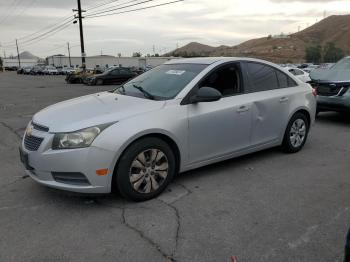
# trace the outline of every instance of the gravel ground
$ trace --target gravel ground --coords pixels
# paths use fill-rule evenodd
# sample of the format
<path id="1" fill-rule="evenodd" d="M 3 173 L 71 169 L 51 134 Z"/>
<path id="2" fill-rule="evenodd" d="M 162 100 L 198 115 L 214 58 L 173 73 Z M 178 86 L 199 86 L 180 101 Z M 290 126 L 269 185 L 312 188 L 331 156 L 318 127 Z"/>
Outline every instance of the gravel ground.
<path id="1" fill-rule="evenodd" d="M 350 225 L 350 117 L 334 113 L 322 113 L 318 119 L 302 152 L 291 155 L 281 153 L 278 148 L 223 162 L 179 175 L 166 192 L 156 199 L 142 203 L 127 202 L 116 195 L 88 196 L 63 192 L 43 187 L 26 177 L 18 156 L 18 146 L 26 125 L 35 112 L 53 103 L 74 97 L 109 89 L 112 87 L 91 87 L 65 84 L 63 76 L 26 76 L 9 72 L 0 74 L 0 165 L 0 261 L 134 261 L 199 261 L 230 261 L 231 256 L 236 256 L 239 261 L 319 261 L 342 261 L 346 232 Z"/>

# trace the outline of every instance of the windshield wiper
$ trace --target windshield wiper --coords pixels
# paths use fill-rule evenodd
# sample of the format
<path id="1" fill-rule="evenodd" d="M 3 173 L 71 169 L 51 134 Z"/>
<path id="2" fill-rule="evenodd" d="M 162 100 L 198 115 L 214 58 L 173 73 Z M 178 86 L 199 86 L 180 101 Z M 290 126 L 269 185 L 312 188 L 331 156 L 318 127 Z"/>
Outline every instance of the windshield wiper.
<path id="1" fill-rule="evenodd" d="M 147 98 L 153 100 L 155 100 L 155 98 L 152 94 L 145 90 L 140 86 L 133 84 L 132 84 L 134 88 L 138 90 Z"/>

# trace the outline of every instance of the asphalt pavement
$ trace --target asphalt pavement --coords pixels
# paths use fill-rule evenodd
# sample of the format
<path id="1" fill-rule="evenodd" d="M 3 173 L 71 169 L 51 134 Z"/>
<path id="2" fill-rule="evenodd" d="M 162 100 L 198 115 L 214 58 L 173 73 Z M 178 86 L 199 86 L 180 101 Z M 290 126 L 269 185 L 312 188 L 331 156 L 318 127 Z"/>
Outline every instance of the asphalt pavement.
<path id="1" fill-rule="evenodd" d="M 63 76 L 28 76 L 7 72 L 0 75 L 0 261 L 8 262 L 31 261 L 65 261 L 154 261 L 203 262 L 230 261 L 234 255 L 239 262 L 274 261 L 292 262 L 301 261 L 342 261 L 345 243 L 346 233 L 350 226 L 350 117 L 334 113 L 322 113 L 312 129 L 304 149 L 299 154 L 285 154 L 276 148 L 223 162 L 181 174 L 173 182 L 168 190 L 156 199 L 147 202 L 137 203 L 126 201 L 114 194 L 98 196 L 89 196 L 64 192 L 43 187 L 26 177 L 18 155 L 18 147 L 25 128 L 34 113 L 51 104 L 71 98 L 111 89 L 111 85 L 95 87 L 65 84 Z"/>

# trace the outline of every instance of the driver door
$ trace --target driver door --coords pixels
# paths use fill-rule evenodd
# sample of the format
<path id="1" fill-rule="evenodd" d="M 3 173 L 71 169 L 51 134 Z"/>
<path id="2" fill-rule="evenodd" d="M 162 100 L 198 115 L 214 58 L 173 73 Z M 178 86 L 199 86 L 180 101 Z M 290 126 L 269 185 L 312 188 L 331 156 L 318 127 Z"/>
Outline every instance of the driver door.
<path id="1" fill-rule="evenodd" d="M 239 63 L 230 63 L 216 69 L 212 72 L 199 84 L 199 88 L 205 86 L 215 88 L 223 94 L 223 98 L 214 102 L 206 102 L 187 105 L 188 109 L 189 133 L 189 156 L 191 164 L 217 158 L 223 157 L 246 148 L 250 146 L 250 137 L 252 121 L 251 102 L 245 99 L 243 92 L 243 85 L 242 76 Z"/>

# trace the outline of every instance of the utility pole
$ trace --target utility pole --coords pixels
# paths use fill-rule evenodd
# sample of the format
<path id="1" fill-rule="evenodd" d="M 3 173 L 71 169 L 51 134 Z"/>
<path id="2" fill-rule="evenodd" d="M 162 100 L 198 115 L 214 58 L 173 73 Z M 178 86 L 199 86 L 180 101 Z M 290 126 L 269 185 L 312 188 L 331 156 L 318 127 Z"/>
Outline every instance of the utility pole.
<path id="1" fill-rule="evenodd" d="M 71 61 L 70 48 L 69 42 L 67 42 L 68 49 L 69 59 L 69 64 L 71 68 L 72 66 Z"/>
<path id="2" fill-rule="evenodd" d="M 17 38 L 16 40 L 16 44 L 18 57 L 19 67 L 21 67 L 21 63 L 20 58 L 18 45 Z"/>
<path id="3" fill-rule="evenodd" d="M 83 33 L 82 16 L 82 12 L 85 12 L 85 10 L 82 10 L 81 7 L 81 1 L 79 0 L 77 0 L 78 8 L 79 9 L 74 9 L 72 10 L 78 12 L 78 16 L 74 18 L 78 18 L 79 22 L 80 38 L 81 49 L 82 65 L 84 72 L 86 68 L 86 62 L 85 58 L 86 54 L 85 53 L 84 40 Z"/>

